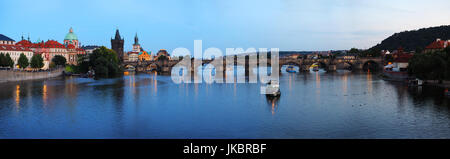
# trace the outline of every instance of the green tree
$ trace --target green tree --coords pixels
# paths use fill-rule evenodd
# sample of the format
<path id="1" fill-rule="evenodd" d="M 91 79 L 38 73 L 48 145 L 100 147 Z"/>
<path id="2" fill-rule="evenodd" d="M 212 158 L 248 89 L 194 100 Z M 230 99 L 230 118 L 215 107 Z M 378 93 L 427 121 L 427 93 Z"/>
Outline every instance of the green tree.
<path id="1" fill-rule="evenodd" d="M 348 54 L 353 55 L 358 55 L 360 52 L 360 50 L 356 48 L 351 48 L 348 52 Z"/>
<path id="2" fill-rule="evenodd" d="M 6 63 L 6 67 L 8 67 L 13 68 L 14 66 L 14 62 L 10 56 L 9 54 L 6 54 L 5 58 L 6 60 L 5 59 Z"/>
<path id="3" fill-rule="evenodd" d="M 439 52 L 435 52 L 423 54 L 416 54 L 410 59 L 408 68 L 408 72 L 413 75 L 421 79 L 434 80 L 439 80 L 441 81 L 450 79 L 450 70 L 449 72 L 450 66 L 450 59 L 449 55 L 450 54 L 445 51 L 437 51 Z"/>
<path id="4" fill-rule="evenodd" d="M 89 57 L 89 66 L 93 68 L 95 71 L 96 75 L 103 76 L 112 76 L 120 72 L 119 63 L 119 61 L 116 52 L 103 46 L 93 51 L 95 52 L 93 52 Z"/>
<path id="5" fill-rule="evenodd" d="M 32 56 L 30 64 L 31 67 L 34 68 L 40 69 L 41 68 L 44 66 L 43 59 L 41 55 L 36 54 Z"/>
<path id="6" fill-rule="evenodd" d="M 20 55 L 20 56 L 18 60 L 18 63 L 19 67 L 23 69 L 24 68 L 28 67 L 29 63 L 28 59 L 23 53 L 21 54 Z"/>
<path id="7" fill-rule="evenodd" d="M 2 52 L 0 55 L 0 67 L 5 67 L 6 65 L 6 58 L 4 54 Z"/>
<path id="8" fill-rule="evenodd" d="M 55 55 L 52 59 L 51 61 L 56 65 L 59 66 L 65 66 L 67 61 L 65 57 L 60 55 Z"/>
<path id="9" fill-rule="evenodd" d="M 76 70 L 80 72 L 88 72 L 90 67 L 89 64 L 89 57 L 86 55 L 78 55 L 78 62 L 77 60 L 78 65 Z"/>

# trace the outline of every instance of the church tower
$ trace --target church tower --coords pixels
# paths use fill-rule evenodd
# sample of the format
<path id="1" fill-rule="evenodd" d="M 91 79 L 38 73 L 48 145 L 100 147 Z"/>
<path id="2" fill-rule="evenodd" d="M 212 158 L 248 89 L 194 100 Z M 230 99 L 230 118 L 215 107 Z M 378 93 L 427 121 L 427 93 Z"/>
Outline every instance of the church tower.
<path id="1" fill-rule="evenodd" d="M 134 41 L 135 41 L 133 45 L 133 50 L 131 51 L 136 52 L 140 52 L 141 50 L 141 49 L 140 45 L 138 41 L 139 41 L 138 38 L 137 33 L 136 33 Z"/>
<path id="2" fill-rule="evenodd" d="M 111 39 L 111 46 L 112 50 L 114 50 L 117 54 L 120 62 L 123 62 L 124 58 L 124 40 L 125 39 L 121 38 L 118 28 L 116 31 L 115 38 L 113 39 Z"/>

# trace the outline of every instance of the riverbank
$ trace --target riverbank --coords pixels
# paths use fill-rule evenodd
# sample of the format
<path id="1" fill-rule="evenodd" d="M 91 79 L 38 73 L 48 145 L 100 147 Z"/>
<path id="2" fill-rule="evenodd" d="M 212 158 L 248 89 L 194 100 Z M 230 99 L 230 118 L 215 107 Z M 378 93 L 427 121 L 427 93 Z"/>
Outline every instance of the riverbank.
<path id="1" fill-rule="evenodd" d="M 442 83 L 438 83 L 440 82 L 437 80 L 425 80 L 423 81 L 425 85 L 435 86 L 442 87 L 447 89 L 450 88 L 450 81 L 442 81 Z"/>
<path id="2" fill-rule="evenodd" d="M 0 70 L 0 83 L 10 82 L 21 81 L 29 80 L 42 79 L 57 77 L 63 75 L 64 68 L 60 68 L 58 69 L 53 70 L 49 71 L 37 72 L 19 71 L 5 70 Z"/>

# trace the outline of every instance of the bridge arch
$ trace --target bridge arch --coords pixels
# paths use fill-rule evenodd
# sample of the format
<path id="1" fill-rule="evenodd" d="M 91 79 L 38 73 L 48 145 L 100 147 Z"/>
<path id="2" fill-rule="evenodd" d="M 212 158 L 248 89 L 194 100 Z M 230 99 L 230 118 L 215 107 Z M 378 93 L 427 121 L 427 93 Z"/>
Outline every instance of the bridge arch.
<path id="1" fill-rule="evenodd" d="M 382 66 L 380 63 L 373 60 L 368 60 L 364 62 L 362 66 L 363 71 L 379 71 L 381 70 L 381 66 Z"/>
<path id="2" fill-rule="evenodd" d="M 151 72 L 154 71 L 160 71 L 161 69 L 161 68 L 158 64 L 154 63 L 152 63 L 148 64 L 145 68 L 145 71 Z"/>

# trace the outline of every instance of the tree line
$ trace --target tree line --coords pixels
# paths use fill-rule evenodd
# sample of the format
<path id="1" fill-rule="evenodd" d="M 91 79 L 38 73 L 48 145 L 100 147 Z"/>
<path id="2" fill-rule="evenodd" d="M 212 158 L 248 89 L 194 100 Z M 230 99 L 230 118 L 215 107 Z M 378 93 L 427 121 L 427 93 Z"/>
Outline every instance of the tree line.
<path id="1" fill-rule="evenodd" d="M 25 54 L 21 53 L 17 61 L 17 68 L 24 69 L 28 67 L 35 69 L 40 69 L 45 66 L 44 65 L 44 61 L 41 55 L 38 54 L 34 54 L 30 60 L 27 58 Z M 0 54 L 0 67 L 14 68 L 14 62 L 10 56 L 9 54 L 2 54 L 4 53 Z M 65 65 L 66 61 L 65 57 L 64 57 L 60 55 L 56 55 L 52 60 L 51 69 L 52 67 L 53 69 L 52 64 L 61 65 Z"/>
<path id="2" fill-rule="evenodd" d="M 446 80 L 450 80 L 450 47 L 447 47 L 447 48 L 441 51 L 437 51 L 429 53 L 417 53 L 409 60 L 408 73 L 417 77 L 418 78 L 428 80 L 440 80 L 438 81 Z"/>
<path id="3" fill-rule="evenodd" d="M 396 33 L 384 40 L 379 44 L 378 44 L 370 49 L 383 50 L 394 50 L 398 48 L 398 46 L 402 46 L 406 52 L 412 51 L 421 52 L 427 46 L 438 38 L 440 38 L 443 40 L 450 39 L 450 25 L 446 26 L 442 26 L 427 28 L 417 30 L 407 31 Z"/>

